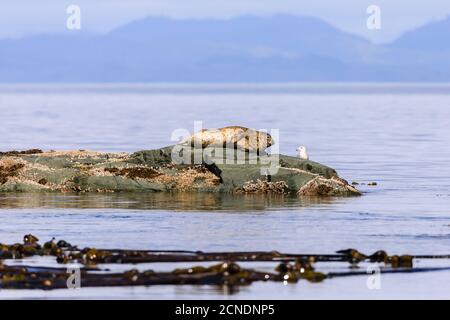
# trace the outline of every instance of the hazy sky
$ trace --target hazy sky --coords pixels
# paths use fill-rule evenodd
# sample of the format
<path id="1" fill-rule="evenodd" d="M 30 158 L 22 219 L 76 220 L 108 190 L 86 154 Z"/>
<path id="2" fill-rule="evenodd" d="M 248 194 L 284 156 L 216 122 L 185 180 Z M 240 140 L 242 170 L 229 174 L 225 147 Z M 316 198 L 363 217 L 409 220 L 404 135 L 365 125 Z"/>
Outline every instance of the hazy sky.
<path id="1" fill-rule="evenodd" d="M 0 37 L 18 37 L 31 34 L 53 32 L 66 32 L 67 6 L 71 4 L 80 5 L 82 12 L 82 30 L 90 32 L 104 32 L 133 20 L 152 15 L 180 18 L 192 17 L 197 18 L 211 17 L 218 18 L 227 18 L 244 14 L 267 15 L 279 13 L 286 13 L 319 17 L 343 30 L 362 35 L 376 42 L 386 42 L 393 39 L 403 32 L 417 27 L 427 22 L 440 19 L 450 15 L 450 0 L 444 0 L 301 0 L 94 0 L 16 0 L 8 2 L 2 0 L 0 7 Z M 382 30 L 367 30 L 366 25 L 367 14 L 365 9 L 372 4 L 380 6 L 382 17 Z"/>

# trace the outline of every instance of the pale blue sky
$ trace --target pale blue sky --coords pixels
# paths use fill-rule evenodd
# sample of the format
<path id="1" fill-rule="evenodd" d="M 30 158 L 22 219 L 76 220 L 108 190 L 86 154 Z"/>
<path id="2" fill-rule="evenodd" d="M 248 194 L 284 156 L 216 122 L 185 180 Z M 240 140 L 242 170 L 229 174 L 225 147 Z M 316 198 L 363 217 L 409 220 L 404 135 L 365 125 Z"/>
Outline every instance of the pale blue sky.
<path id="1" fill-rule="evenodd" d="M 71 4 L 78 4 L 82 10 L 82 27 L 84 31 L 96 33 L 105 32 L 128 22 L 147 16 L 168 16 L 178 18 L 202 18 L 206 17 L 227 18 L 244 14 L 267 15 L 279 13 L 286 13 L 319 17 L 343 30 L 365 36 L 375 42 L 388 42 L 407 30 L 413 29 L 425 23 L 443 18 L 450 15 L 450 0 L 442 0 L 315 0 L 211 0 L 63 0 L 16 0 L 9 3 L 3 2 L 0 6 L 0 38 L 11 37 L 19 37 L 30 34 L 54 32 L 65 32 L 66 7 Z M 372 4 L 380 5 L 382 12 L 382 30 L 367 30 L 366 25 L 366 8 Z"/>

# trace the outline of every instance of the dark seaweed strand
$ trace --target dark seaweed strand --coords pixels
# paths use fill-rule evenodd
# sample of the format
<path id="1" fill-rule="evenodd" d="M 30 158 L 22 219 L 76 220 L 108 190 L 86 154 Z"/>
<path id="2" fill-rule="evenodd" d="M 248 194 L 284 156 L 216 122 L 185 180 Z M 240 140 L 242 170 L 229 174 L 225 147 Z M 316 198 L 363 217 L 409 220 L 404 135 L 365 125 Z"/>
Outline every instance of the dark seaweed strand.
<path id="1" fill-rule="evenodd" d="M 80 267 L 82 286 L 108 286 L 165 285 L 224 285 L 228 286 L 247 285 L 256 281 L 296 282 L 303 279 L 312 282 L 320 282 L 327 278 L 363 275 L 369 274 L 362 270 L 352 270 L 345 272 L 333 272 L 326 274 L 315 270 L 313 262 L 349 262 L 354 266 L 361 261 L 384 262 L 384 266 L 380 268 L 380 273 L 412 273 L 450 270 L 450 267 L 413 267 L 413 259 L 449 259 L 450 255 L 396 255 L 390 256 L 384 251 L 380 250 L 369 256 L 352 249 L 342 250 L 330 255 L 304 254 L 285 254 L 274 251 L 234 252 L 210 252 L 179 250 L 139 250 L 80 248 L 71 245 L 63 240 L 56 242 L 52 239 L 41 246 L 38 238 L 32 235 L 25 235 L 23 244 L 0 245 L 0 256 L 4 259 L 15 259 L 33 256 L 54 256 L 59 264 L 77 261 L 83 265 Z M 0 288 L 54 289 L 67 287 L 67 273 L 65 268 L 30 266 L 10 266 L 0 263 Z M 206 262 L 208 261 L 221 261 L 217 264 L 209 267 L 198 266 L 182 269 L 176 269 L 171 272 L 157 272 L 150 270 L 140 272 L 134 268 L 118 274 L 106 269 L 99 269 L 96 265 L 104 263 L 133 263 L 164 262 Z M 264 272 L 239 266 L 235 261 L 266 261 L 279 262 L 274 272 Z"/>

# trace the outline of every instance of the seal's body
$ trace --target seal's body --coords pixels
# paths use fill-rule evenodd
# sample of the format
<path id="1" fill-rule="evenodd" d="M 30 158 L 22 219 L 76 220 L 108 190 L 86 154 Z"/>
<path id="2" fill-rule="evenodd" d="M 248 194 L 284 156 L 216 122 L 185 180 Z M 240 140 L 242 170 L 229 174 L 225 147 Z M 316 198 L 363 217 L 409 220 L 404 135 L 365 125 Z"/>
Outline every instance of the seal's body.
<path id="1" fill-rule="evenodd" d="M 211 147 L 230 148 L 235 148 L 251 152 L 260 152 L 273 145 L 272 137 L 268 133 L 239 126 L 231 126 L 217 129 L 204 129 L 192 135 L 180 143 L 183 144 L 188 144 L 194 147 L 203 148 Z"/>

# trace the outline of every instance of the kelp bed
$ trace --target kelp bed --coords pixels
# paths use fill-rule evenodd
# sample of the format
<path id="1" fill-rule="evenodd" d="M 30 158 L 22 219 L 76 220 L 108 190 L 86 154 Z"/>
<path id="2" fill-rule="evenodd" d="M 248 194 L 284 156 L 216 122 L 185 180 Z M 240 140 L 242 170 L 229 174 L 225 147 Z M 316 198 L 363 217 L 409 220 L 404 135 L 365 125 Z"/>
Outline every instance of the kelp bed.
<path id="1" fill-rule="evenodd" d="M 353 249 L 339 251 L 334 254 L 288 254 L 275 251 L 265 252 L 211 252 L 189 251 L 138 250 L 79 248 L 63 240 L 57 241 L 53 239 L 41 245 L 34 235 L 25 235 L 23 242 L 10 245 L 0 244 L 0 288 L 19 289 L 47 289 L 68 288 L 68 267 L 74 263 L 80 266 L 79 273 L 79 286 L 84 287 L 143 286 L 156 285 L 220 285 L 231 286 L 247 285 L 257 281 L 268 281 L 294 283 L 303 280 L 311 282 L 320 282 L 329 278 L 345 276 L 368 275 L 367 271 L 357 267 L 360 262 L 380 263 L 380 273 L 425 272 L 429 271 L 450 270 L 450 267 L 417 268 L 413 266 L 416 259 L 450 259 L 450 255 L 389 255 L 384 251 L 378 251 L 370 255 L 363 254 Z M 102 268 L 102 264 L 132 264 L 137 265 L 145 263 L 175 263 L 173 262 L 195 263 L 218 262 L 209 266 L 198 265 L 166 272 L 159 272 L 152 270 L 141 271 L 132 269 L 121 272 L 113 272 L 106 268 Z M 61 267 L 47 267 L 7 264 L 15 259 L 25 259 L 34 256 L 52 256 Z M 315 262 L 339 262 L 348 263 L 349 269 L 343 272 L 325 273 L 315 269 Z M 272 272 L 260 271 L 240 266 L 240 262 L 274 262 L 274 268 Z"/>

